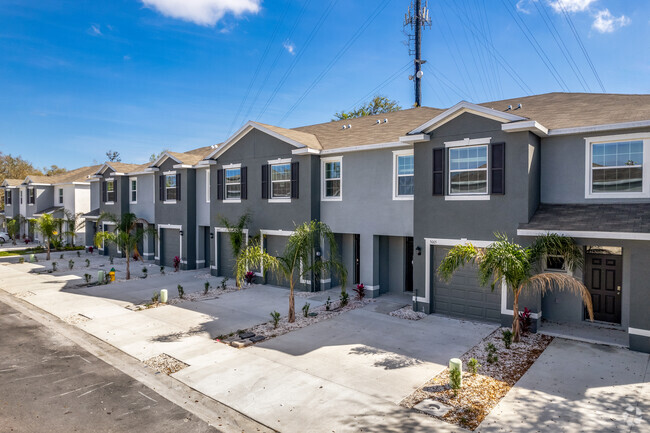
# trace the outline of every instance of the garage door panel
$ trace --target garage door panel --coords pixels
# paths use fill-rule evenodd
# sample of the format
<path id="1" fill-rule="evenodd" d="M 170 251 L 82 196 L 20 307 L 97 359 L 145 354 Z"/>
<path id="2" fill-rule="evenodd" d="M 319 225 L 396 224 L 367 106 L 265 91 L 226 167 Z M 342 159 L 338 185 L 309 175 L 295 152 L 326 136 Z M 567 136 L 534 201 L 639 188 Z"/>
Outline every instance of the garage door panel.
<path id="1" fill-rule="evenodd" d="M 483 286 L 479 284 L 476 265 L 466 265 L 455 273 L 451 280 L 447 283 L 435 278 L 433 283 L 434 305 L 435 312 L 473 319 L 495 321 L 500 321 L 500 291 L 497 287 L 493 292 L 490 285 Z M 441 260 L 449 250 L 449 248 L 433 247 L 434 266 L 437 268 Z"/>
<path id="2" fill-rule="evenodd" d="M 161 260 L 161 264 L 165 266 L 173 267 L 173 260 L 175 256 L 180 256 L 180 231 L 177 229 L 162 229 L 162 240 L 161 245 L 162 249 Z"/>

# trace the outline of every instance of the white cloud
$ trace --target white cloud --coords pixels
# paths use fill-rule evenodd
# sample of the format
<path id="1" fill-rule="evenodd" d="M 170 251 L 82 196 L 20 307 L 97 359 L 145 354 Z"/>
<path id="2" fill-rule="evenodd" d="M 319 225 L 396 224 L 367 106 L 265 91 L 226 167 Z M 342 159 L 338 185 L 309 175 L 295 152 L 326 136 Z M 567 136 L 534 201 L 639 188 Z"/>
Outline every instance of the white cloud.
<path id="1" fill-rule="evenodd" d="M 131 56 L 129 55 L 124 55 L 123 58 L 123 60 L 127 61 L 131 60 Z"/>
<path id="2" fill-rule="evenodd" d="M 92 24 L 88 30 L 87 32 L 92 35 L 95 36 L 101 36 L 102 34 L 101 30 L 100 25 L 94 24 Z"/>
<path id="3" fill-rule="evenodd" d="M 591 4 L 597 0 L 552 0 L 548 3 L 557 13 L 561 13 L 563 8 L 568 12 L 580 12 L 588 10 Z"/>
<path id="4" fill-rule="evenodd" d="M 283 46 L 287 51 L 289 53 L 292 55 L 295 55 L 295 45 L 291 42 L 287 40 L 283 44 Z"/>
<path id="5" fill-rule="evenodd" d="M 225 14 L 230 13 L 237 16 L 247 13 L 257 13 L 260 9 L 261 0 L 141 0 L 144 5 L 155 9 L 162 14 L 166 16 L 192 22 L 199 25 L 210 26 L 214 26 Z"/>
<path id="6" fill-rule="evenodd" d="M 630 19 L 624 15 L 622 15 L 619 17 L 614 17 L 607 8 L 596 13 L 592 28 L 601 33 L 612 33 L 617 29 L 624 26 L 628 25 L 630 23 Z"/>
<path id="7" fill-rule="evenodd" d="M 531 14 L 531 11 L 530 6 L 531 6 L 533 2 L 538 1 L 536 0 L 519 0 L 516 5 L 516 9 L 520 12 L 526 14 Z"/>

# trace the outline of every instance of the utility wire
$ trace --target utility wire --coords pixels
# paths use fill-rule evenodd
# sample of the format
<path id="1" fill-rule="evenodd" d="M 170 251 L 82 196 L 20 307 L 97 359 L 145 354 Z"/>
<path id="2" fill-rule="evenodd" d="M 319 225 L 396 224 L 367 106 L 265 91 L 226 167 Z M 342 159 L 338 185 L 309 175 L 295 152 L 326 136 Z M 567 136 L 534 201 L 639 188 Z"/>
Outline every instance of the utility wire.
<path id="1" fill-rule="evenodd" d="M 472 99 L 451 80 L 440 71 L 433 66 L 426 62 L 425 66 L 431 71 L 433 75 L 437 77 L 440 82 L 444 84 L 452 91 L 458 96 L 462 99 L 468 100 Z"/>
<path id="2" fill-rule="evenodd" d="M 406 72 L 412 65 L 412 61 L 409 61 L 398 70 L 387 78 L 365 95 L 354 103 L 349 109 L 348 111 L 351 111 L 370 97 L 374 95 L 378 91 L 393 81 L 402 74 Z"/>
<path id="3" fill-rule="evenodd" d="M 307 96 L 330 71 L 336 63 L 349 49 L 383 10 L 384 10 L 391 0 L 384 0 L 382 4 L 381 1 L 377 7 L 344 45 L 334 57 L 320 73 L 315 78 L 309 86 L 282 117 L 279 123 L 282 124 L 304 100 Z"/>
<path id="4" fill-rule="evenodd" d="M 310 33 L 302 48 L 276 86 L 257 117 L 258 121 L 268 108 L 279 91 L 285 83 L 297 64 L 308 50 L 309 45 L 322 26 L 322 25 L 338 1 L 339 0 L 331 0 L 329 4 L 324 11 Z"/>
<path id="5" fill-rule="evenodd" d="M 497 98 L 503 98 L 503 90 L 501 84 L 501 78 L 500 74 L 498 70 L 498 66 L 493 56 L 488 56 L 494 75 L 494 81 L 497 91 Z M 481 6 L 482 15 L 485 25 L 485 33 L 487 37 L 488 42 L 493 45 L 493 41 L 491 28 L 489 19 L 488 18 L 487 10 L 485 0 L 481 0 Z"/>
<path id="6" fill-rule="evenodd" d="M 593 73 L 596 78 L 603 93 L 606 92 L 605 88 L 589 55 L 576 29 L 570 16 L 566 10 L 562 1 L 558 0 L 558 3 L 564 15 L 566 20 L 574 35 Z"/>

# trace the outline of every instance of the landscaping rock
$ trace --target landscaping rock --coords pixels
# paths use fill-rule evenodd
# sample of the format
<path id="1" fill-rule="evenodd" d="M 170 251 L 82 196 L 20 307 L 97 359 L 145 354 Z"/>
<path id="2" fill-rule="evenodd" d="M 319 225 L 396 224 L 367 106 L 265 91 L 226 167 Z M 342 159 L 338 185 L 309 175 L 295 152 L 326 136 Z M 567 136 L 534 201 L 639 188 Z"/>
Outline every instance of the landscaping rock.
<path id="1" fill-rule="evenodd" d="M 266 339 L 266 337 L 261 335 L 257 335 L 250 338 L 248 339 L 253 343 L 254 343 L 262 341 Z"/>
<path id="2" fill-rule="evenodd" d="M 246 332 L 239 334 L 239 338 L 243 340 L 245 340 L 255 336 L 255 334 L 251 332 Z"/>

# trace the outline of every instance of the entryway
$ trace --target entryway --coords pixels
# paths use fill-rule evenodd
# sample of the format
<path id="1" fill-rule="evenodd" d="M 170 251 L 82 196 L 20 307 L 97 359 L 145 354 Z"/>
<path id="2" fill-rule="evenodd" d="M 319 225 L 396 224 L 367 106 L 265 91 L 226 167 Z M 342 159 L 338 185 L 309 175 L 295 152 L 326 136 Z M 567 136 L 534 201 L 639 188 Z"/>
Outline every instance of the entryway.
<path id="1" fill-rule="evenodd" d="M 622 274 L 622 255 L 592 253 L 588 252 L 585 257 L 585 284 L 590 292 L 593 306 L 594 320 L 597 321 L 617 324 L 621 324 Z"/>

